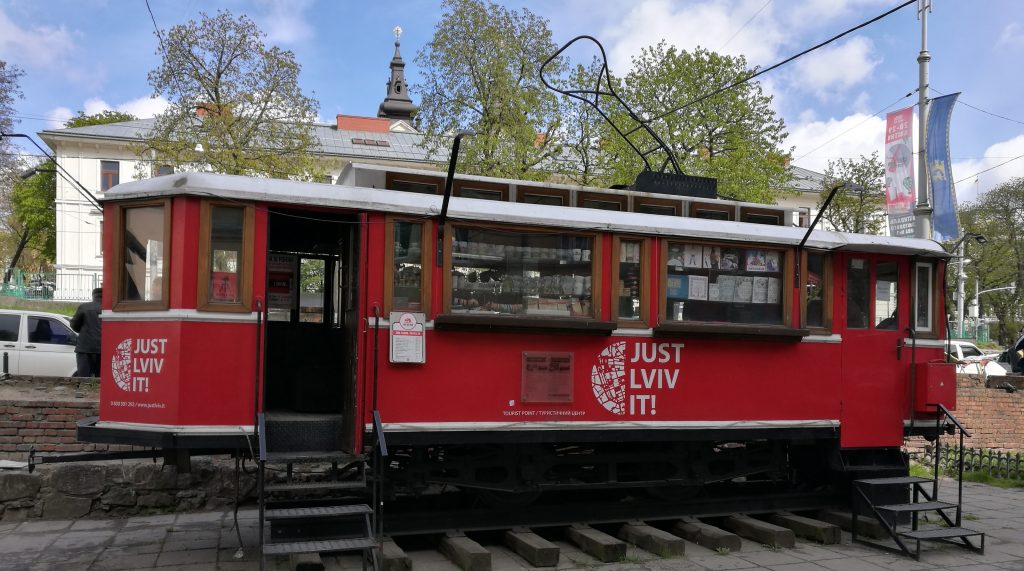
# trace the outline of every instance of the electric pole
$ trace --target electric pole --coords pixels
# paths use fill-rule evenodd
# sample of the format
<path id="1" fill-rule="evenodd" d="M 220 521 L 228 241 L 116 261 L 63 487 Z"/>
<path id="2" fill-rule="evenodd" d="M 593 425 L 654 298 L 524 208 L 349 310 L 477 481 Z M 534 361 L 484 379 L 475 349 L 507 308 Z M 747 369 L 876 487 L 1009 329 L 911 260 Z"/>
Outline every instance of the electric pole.
<path id="1" fill-rule="evenodd" d="M 925 154 L 926 142 L 926 124 L 928 101 L 927 93 L 928 89 L 928 73 L 931 57 L 927 49 L 927 15 L 931 8 L 931 0 L 918 0 L 918 11 L 921 22 L 921 50 L 917 59 L 919 66 L 918 157 L 918 194 L 914 220 L 915 230 L 914 234 L 916 238 L 932 239 L 932 209 L 929 198 L 929 191 L 927 161 Z"/>

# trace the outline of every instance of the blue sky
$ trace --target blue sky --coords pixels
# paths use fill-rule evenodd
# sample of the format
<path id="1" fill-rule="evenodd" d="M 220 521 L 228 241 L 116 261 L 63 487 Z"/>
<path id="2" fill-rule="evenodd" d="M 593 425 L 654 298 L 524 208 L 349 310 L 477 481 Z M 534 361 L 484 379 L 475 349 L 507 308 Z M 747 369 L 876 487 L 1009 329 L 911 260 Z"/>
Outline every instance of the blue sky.
<path id="1" fill-rule="evenodd" d="M 157 42 L 144 0 L 0 0 L 0 58 L 26 70 L 21 84 L 25 98 L 16 104 L 20 132 L 35 132 L 55 126 L 75 111 L 95 112 L 110 107 L 149 117 L 165 103 L 152 97 L 146 73 L 157 65 Z M 662 39 L 685 50 L 698 45 L 733 55 L 745 55 L 750 63 L 765 67 L 901 4 L 896 0 L 518 0 L 501 3 L 511 8 L 526 8 L 548 20 L 557 44 L 581 34 L 594 35 L 608 48 L 612 72 L 625 74 L 630 56 Z M 162 29 L 220 8 L 251 16 L 268 35 L 270 42 L 293 51 L 302 67 L 301 86 L 320 101 L 320 118 L 330 122 L 336 113 L 373 116 L 383 98 L 394 41 L 391 29 L 402 26 L 402 50 L 413 89 L 417 80 L 416 52 L 429 40 L 440 14 L 440 2 L 427 0 L 368 2 L 327 0 L 149 0 L 156 22 Z M 762 78 L 765 88 L 775 97 L 774 108 L 785 119 L 796 165 L 822 171 L 829 161 L 883 150 L 885 112 L 915 104 L 918 79 L 917 57 L 921 26 L 912 5 L 885 19 Z M 1024 175 L 1024 157 L 996 166 L 1024 154 L 1024 110 L 1019 109 L 1024 78 L 1019 62 L 1024 60 L 1024 3 L 1017 0 L 936 0 L 928 21 L 932 96 L 960 91 L 962 104 L 954 110 L 950 140 L 958 195 L 961 203 L 1012 177 Z"/>

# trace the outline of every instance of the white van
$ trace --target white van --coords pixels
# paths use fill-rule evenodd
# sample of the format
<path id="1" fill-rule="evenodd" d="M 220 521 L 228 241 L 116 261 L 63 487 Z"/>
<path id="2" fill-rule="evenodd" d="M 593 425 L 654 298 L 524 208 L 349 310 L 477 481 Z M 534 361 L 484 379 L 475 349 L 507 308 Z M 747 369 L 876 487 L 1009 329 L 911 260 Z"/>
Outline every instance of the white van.
<path id="1" fill-rule="evenodd" d="M 1007 373 L 1005 368 L 997 362 L 998 355 L 985 355 L 978 347 L 972 343 L 964 341 L 952 340 L 950 344 L 949 356 L 957 363 L 957 373 L 990 376 L 1005 376 Z"/>
<path id="2" fill-rule="evenodd" d="M 0 309 L 0 360 L 0 368 L 6 360 L 6 372 L 12 375 L 47 376 L 56 376 L 67 377 L 73 376 L 77 369 L 75 350 L 78 335 L 71 330 L 69 317 L 57 314 L 33 311 Z"/>

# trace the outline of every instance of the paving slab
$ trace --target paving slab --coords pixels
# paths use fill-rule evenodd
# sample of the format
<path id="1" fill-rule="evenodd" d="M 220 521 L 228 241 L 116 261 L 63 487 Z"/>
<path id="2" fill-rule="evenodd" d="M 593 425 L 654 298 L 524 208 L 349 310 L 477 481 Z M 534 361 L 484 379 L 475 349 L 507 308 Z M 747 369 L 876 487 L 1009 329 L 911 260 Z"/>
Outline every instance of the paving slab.
<path id="1" fill-rule="evenodd" d="M 238 513 L 244 547 L 242 560 L 233 558 L 239 546 L 232 511 L 160 515 L 121 519 L 93 519 L 49 521 L 33 520 L 0 524 L 0 570 L 82 571 L 170 571 L 176 569 L 234 571 L 257 569 L 255 510 L 246 508 Z M 981 484 L 965 483 L 965 509 L 973 516 L 964 525 L 988 532 L 985 554 L 978 554 L 947 544 L 923 543 L 921 562 L 850 542 L 850 533 L 843 532 L 838 544 L 824 546 L 802 538 L 791 548 L 769 548 L 755 541 L 741 540 L 740 548 L 723 555 L 688 541 L 683 557 L 662 558 L 630 546 L 620 563 L 603 563 L 563 539 L 552 542 L 561 552 L 554 571 L 703 571 L 712 570 L 831 571 L 889 569 L 895 571 L 941 570 L 974 571 L 983 569 L 1024 571 L 1024 491 L 994 488 Z M 458 567 L 433 548 L 406 552 L 413 571 L 458 571 Z M 537 568 L 499 544 L 483 548 L 491 557 L 494 571 L 523 571 Z M 359 557 L 323 556 L 326 568 L 336 571 L 362 571 Z M 269 561 L 268 571 L 287 569 L 287 559 Z M 983 499 L 988 509 L 972 504 L 972 498 Z"/>

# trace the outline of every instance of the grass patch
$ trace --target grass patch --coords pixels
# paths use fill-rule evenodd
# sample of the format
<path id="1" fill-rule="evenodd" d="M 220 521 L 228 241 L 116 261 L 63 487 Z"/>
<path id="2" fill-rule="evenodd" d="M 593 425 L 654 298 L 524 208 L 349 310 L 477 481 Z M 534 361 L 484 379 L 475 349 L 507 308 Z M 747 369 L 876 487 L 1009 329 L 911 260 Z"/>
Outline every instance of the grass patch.
<path id="1" fill-rule="evenodd" d="M 986 472 L 970 471 L 964 471 L 963 480 L 969 482 L 981 483 L 997 487 L 1010 489 L 1015 488 L 1024 488 L 1024 480 L 1020 479 L 1011 479 L 997 478 Z"/>
<path id="2" fill-rule="evenodd" d="M 720 547 L 716 549 L 717 554 L 722 555 L 728 555 L 731 553 L 731 549 L 727 547 Z"/>
<path id="3" fill-rule="evenodd" d="M 68 316 L 73 316 L 78 306 L 82 302 L 70 302 L 39 300 L 32 300 L 6 296 L 0 296 L 0 309 L 11 309 L 20 310 L 37 311 L 61 314 Z"/>
<path id="4" fill-rule="evenodd" d="M 967 482 L 981 483 L 1007 489 L 1020 488 L 1024 488 L 1024 479 L 1012 479 L 998 478 L 993 476 L 987 472 L 981 471 L 973 471 L 965 470 L 963 480 Z M 919 464 L 911 463 L 909 470 L 910 475 L 930 479 L 934 477 L 934 473 L 933 468 Z M 940 474 L 947 477 L 956 478 L 958 473 L 954 470 Z"/>

